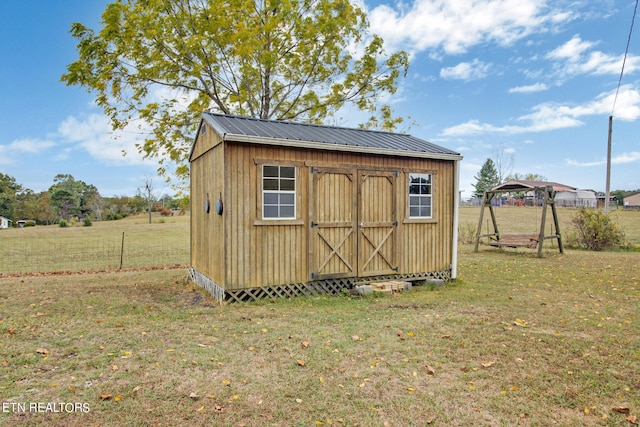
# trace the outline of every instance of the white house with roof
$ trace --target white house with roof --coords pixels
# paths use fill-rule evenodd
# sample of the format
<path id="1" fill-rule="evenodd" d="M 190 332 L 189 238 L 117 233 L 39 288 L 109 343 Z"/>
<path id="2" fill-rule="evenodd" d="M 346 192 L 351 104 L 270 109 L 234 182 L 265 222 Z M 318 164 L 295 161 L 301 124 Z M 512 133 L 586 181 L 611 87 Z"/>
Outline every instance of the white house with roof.
<path id="1" fill-rule="evenodd" d="M 4 229 L 9 228 L 12 226 L 12 220 L 2 216 L 0 216 L 0 229 Z"/>

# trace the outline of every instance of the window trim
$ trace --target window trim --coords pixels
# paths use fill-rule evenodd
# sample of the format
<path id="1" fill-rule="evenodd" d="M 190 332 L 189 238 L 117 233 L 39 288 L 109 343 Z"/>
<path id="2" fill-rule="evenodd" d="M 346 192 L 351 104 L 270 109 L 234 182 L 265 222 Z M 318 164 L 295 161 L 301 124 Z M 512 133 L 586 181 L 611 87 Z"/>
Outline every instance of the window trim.
<path id="1" fill-rule="evenodd" d="M 403 223 L 437 223 L 435 200 L 434 195 L 436 191 L 436 174 L 432 171 L 426 171 L 405 171 L 407 175 L 405 188 L 407 200 L 405 205 L 406 213 Z M 430 208 L 430 216 L 426 217 L 420 216 L 411 216 L 410 210 L 411 208 L 411 203 L 410 196 L 411 198 L 410 188 L 412 184 L 412 176 L 430 176 L 430 194 L 428 194 L 431 203 Z"/>
<path id="2" fill-rule="evenodd" d="M 260 188 L 259 215 L 259 221 L 267 223 L 276 222 L 280 223 L 284 221 L 289 222 L 294 221 L 298 219 L 298 210 L 299 206 L 298 199 L 299 177 L 299 169 L 296 165 L 280 164 L 275 164 L 270 162 L 266 162 L 259 165 L 260 169 L 259 190 Z M 294 190 L 265 190 L 264 187 L 265 174 L 264 173 L 265 167 L 274 167 L 278 168 L 278 175 L 277 179 L 279 184 L 283 177 L 281 175 L 281 168 L 293 168 L 293 176 Z M 282 195 L 284 194 L 293 195 L 293 216 L 281 217 L 283 216 L 271 217 L 265 216 L 265 206 L 278 206 L 278 212 L 282 206 L 279 201 L 277 205 L 265 205 L 265 194 L 273 194 Z M 284 178 L 286 180 L 292 180 L 289 178 Z M 292 205 L 284 205 L 288 207 Z M 279 211 L 277 215 L 281 215 Z"/>

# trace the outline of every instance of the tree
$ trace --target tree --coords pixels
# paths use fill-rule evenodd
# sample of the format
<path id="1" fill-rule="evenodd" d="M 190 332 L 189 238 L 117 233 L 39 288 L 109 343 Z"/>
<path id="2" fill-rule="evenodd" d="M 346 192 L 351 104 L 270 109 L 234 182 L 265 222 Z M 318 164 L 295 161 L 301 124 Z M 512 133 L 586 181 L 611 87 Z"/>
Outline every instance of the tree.
<path id="1" fill-rule="evenodd" d="M 150 177 L 146 177 L 144 181 L 144 188 L 138 190 L 138 194 L 145 202 L 147 206 L 149 224 L 153 223 L 152 222 L 152 210 L 153 206 L 157 199 L 157 197 L 154 193 L 153 185 L 153 181 Z"/>
<path id="2" fill-rule="evenodd" d="M 517 172 L 512 175 L 507 175 L 504 180 L 504 181 L 515 180 L 538 181 L 547 181 L 547 177 L 542 175 L 533 173 L 530 173 L 523 175 Z"/>
<path id="3" fill-rule="evenodd" d="M 371 119 L 370 125 L 392 130 L 399 121 L 392 117 L 388 106 L 379 107 L 378 102 L 383 96 L 396 93 L 398 78 L 407 74 L 409 61 L 407 52 L 385 53 L 381 37 L 369 33 L 366 13 L 348 0 L 121 0 L 108 5 L 102 16 L 103 27 L 98 33 L 80 23 L 72 23 L 71 33 L 78 41 L 78 59 L 69 65 L 61 80 L 68 85 L 79 85 L 96 94 L 96 102 L 110 118 L 114 129 L 122 129 L 140 117 L 152 129 L 138 150 L 146 156 L 158 159 L 160 174 L 166 173 L 165 160 L 177 163 L 176 175 L 185 178 L 188 174 L 186 159 L 200 115 L 206 108 L 217 112 L 269 119 L 288 120 L 319 124 L 325 122 L 344 106 L 353 105 L 360 110 L 381 115 Z M 164 90 L 165 96 L 159 97 L 155 89 Z"/>
<path id="4" fill-rule="evenodd" d="M 502 146 L 494 152 L 494 156 L 493 161 L 498 178 L 498 183 L 507 181 L 508 177 L 511 172 L 513 168 L 514 162 L 514 157 L 512 153 L 509 157 L 503 144 Z"/>
<path id="5" fill-rule="evenodd" d="M 52 206 L 56 208 L 60 218 L 67 220 L 73 216 L 87 215 L 93 211 L 92 206 L 101 197 L 96 187 L 76 179 L 71 174 L 58 174 L 54 179 L 54 184 L 49 188 L 49 192 Z"/>
<path id="6" fill-rule="evenodd" d="M 473 185 L 475 189 L 475 194 L 477 198 L 482 198 L 484 192 L 489 190 L 500 183 L 500 180 L 496 169 L 493 160 L 489 158 L 485 162 L 481 168 L 478 174 L 474 177 L 477 181 L 477 183 Z"/>
<path id="7" fill-rule="evenodd" d="M 7 218 L 14 218 L 16 199 L 17 194 L 22 190 L 22 186 L 16 183 L 15 178 L 6 174 L 0 173 L 0 216 L 3 216 Z"/>

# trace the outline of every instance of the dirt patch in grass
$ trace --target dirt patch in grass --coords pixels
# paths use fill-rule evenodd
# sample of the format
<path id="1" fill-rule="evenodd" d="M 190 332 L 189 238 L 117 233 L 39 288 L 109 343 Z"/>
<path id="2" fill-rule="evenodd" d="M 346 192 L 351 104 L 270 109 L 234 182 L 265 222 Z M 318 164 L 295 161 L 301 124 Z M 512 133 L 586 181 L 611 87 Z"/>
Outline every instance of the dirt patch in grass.
<path id="1" fill-rule="evenodd" d="M 640 339 L 638 254 L 570 252 L 564 255 L 548 254 L 544 258 L 497 251 L 472 252 L 465 246 L 460 254 L 459 280 L 438 288 L 421 287 L 389 297 L 314 297 L 222 306 L 186 280 L 186 270 L 170 270 L 0 279 L 0 393 L 4 405 L 77 402 L 88 405 L 89 412 L 2 411 L 1 423 L 32 425 L 347 425 L 351 426 L 476 425 L 625 425 L 628 415 L 640 416 Z M 628 407 L 629 415 L 612 411 L 613 407 Z"/>

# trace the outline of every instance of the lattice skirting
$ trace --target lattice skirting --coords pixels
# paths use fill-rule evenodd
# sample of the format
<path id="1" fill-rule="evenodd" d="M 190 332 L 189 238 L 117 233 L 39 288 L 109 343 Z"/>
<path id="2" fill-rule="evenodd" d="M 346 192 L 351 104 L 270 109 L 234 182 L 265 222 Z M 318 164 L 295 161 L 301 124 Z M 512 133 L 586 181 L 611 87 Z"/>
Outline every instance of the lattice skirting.
<path id="1" fill-rule="evenodd" d="M 225 290 L 196 269 L 192 267 L 189 271 L 189 279 L 206 289 L 215 298 L 221 302 L 225 300 L 229 302 L 245 302 L 268 298 L 272 299 L 279 298 L 287 298 L 306 295 L 333 294 L 339 293 L 344 289 L 350 289 L 360 284 L 378 281 L 398 280 L 411 281 L 417 281 L 429 279 L 440 279 L 446 281 L 451 280 L 451 270 L 447 270 L 432 272 L 376 276 L 363 278 L 343 278 L 313 281 L 305 283 L 298 283 L 266 287 L 261 287 L 236 290 Z"/>

